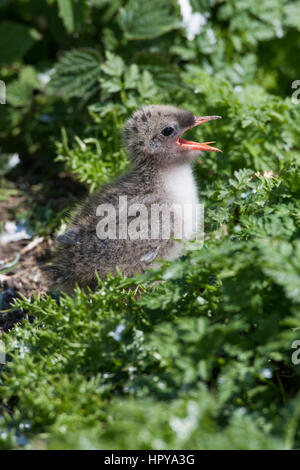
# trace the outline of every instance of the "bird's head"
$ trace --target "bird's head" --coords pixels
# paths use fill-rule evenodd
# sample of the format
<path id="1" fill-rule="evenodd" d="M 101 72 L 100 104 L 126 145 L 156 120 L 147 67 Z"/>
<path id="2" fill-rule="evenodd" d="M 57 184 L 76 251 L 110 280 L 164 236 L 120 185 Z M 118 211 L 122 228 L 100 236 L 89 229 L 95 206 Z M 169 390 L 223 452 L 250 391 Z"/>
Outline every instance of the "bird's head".
<path id="1" fill-rule="evenodd" d="M 216 151 L 220 152 L 220 150 L 209 145 L 214 142 L 199 143 L 186 140 L 180 136 L 186 131 L 208 121 L 222 118 L 219 116 L 195 116 L 191 112 L 170 106 L 156 105 L 150 105 L 137 110 L 127 121 L 124 128 L 124 143 L 130 158 L 135 162 L 151 161 L 159 166 L 164 166 L 173 163 L 192 161 L 201 151 Z"/>

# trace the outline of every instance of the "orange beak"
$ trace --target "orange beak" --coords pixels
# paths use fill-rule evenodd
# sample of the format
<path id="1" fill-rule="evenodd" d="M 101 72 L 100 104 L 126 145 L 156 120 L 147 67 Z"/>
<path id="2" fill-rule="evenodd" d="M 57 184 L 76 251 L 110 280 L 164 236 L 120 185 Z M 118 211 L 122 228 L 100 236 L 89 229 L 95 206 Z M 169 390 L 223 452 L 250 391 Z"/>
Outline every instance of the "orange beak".
<path id="1" fill-rule="evenodd" d="M 222 151 L 218 149 L 209 145 L 216 142 L 209 142 L 201 143 L 190 141 L 184 139 L 179 136 L 176 140 L 176 144 L 179 146 L 184 149 L 191 150 L 213 151 L 221 152 Z M 217 119 L 221 119 L 221 116 L 200 116 L 195 118 L 195 123 L 187 129 L 186 130 L 192 128 L 209 121 Z"/>

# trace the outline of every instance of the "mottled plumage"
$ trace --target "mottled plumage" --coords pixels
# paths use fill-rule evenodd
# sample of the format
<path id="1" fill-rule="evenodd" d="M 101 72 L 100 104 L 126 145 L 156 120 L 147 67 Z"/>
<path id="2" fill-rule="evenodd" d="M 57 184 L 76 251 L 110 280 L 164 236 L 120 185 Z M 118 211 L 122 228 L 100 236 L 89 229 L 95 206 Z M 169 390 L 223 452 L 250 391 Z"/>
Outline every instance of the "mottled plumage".
<path id="1" fill-rule="evenodd" d="M 51 284 L 69 291 L 77 284 L 83 287 L 89 286 L 93 288 L 96 284 L 96 272 L 103 279 L 109 271 L 113 275 L 118 267 L 123 275 L 130 276 L 142 272 L 147 268 L 155 266 L 157 259 L 175 259 L 180 253 L 182 245 L 172 239 L 175 218 L 172 216 L 171 235 L 170 239 L 162 239 L 162 215 L 157 223 L 157 227 L 152 227 L 149 215 L 154 204 L 169 206 L 173 204 L 197 204 L 197 190 L 189 163 L 199 154 L 200 146 L 204 146 L 203 150 L 218 150 L 204 144 L 188 143 L 179 137 L 184 131 L 201 122 L 190 112 L 169 106 L 151 105 L 138 110 L 125 124 L 124 133 L 124 144 L 132 164 L 129 172 L 112 183 L 107 185 L 91 196 L 72 219 L 67 231 L 56 238 L 59 244 L 56 256 L 48 270 Z M 138 212 L 140 224 L 136 226 L 149 235 L 152 229 L 158 233 L 157 238 L 139 239 L 99 238 L 96 231 L 97 225 L 101 219 L 97 213 L 97 208 L 108 204 L 113 206 L 116 216 L 116 231 L 118 235 L 124 211 L 120 205 L 120 197 L 126 196 L 128 208 L 135 204 L 143 204 L 148 211 L 147 218 L 142 210 Z M 128 225 L 137 219 L 129 213 Z M 218 116 L 201 118 L 204 122 Z M 163 135 L 168 134 L 173 130 L 171 135 Z"/>

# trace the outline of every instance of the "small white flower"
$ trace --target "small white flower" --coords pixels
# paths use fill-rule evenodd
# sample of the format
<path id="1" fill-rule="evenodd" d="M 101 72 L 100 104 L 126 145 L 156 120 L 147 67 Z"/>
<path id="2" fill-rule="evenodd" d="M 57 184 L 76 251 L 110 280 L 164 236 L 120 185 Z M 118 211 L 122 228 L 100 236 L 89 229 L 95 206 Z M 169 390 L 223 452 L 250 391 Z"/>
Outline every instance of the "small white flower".
<path id="1" fill-rule="evenodd" d="M 12 221 L 7 221 L 5 224 L 4 228 L 4 232 L 0 235 L 0 243 L 5 244 L 3 245 L 10 243 L 10 242 L 14 242 L 25 239 L 31 239 L 32 237 L 32 233 L 30 233 L 26 226 L 22 224 L 17 225 L 16 222 Z"/>
<path id="2" fill-rule="evenodd" d="M 198 296 L 197 299 L 198 303 L 201 305 L 205 304 L 206 303 L 207 303 L 206 299 L 202 298 L 204 297 Z"/>
<path id="3" fill-rule="evenodd" d="M 246 408 L 244 407 L 239 407 L 238 409 L 237 407 L 235 414 L 238 416 L 244 416 L 246 413 Z"/>
<path id="4" fill-rule="evenodd" d="M 184 440 L 188 439 L 191 434 L 196 428 L 198 424 L 199 420 L 199 410 L 198 405 L 195 401 L 190 401 L 187 406 L 187 416 L 184 418 L 180 418 L 176 416 L 172 416 L 170 419 L 169 424 L 172 430 L 177 434 L 177 438 L 184 441 Z"/>
<path id="5" fill-rule="evenodd" d="M 162 357 L 159 353 L 155 352 L 153 353 L 153 357 L 159 360 L 163 359 L 162 358 Z"/>
<path id="6" fill-rule="evenodd" d="M 50 69 L 45 71 L 46 72 L 40 73 L 37 76 L 38 79 L 44 86 L 48 84 L 50 80 L 52 75 L 54 74 L 55 70 L 54 68 Z"/>
<path id="7" fill-rule="evenodd" d="M 201 31 L 203 26 L 206 24 L 207 20 L 205 16 L 199 12 L 193 13 L 189 0 L 178 0 L 178 5 L 179 3 L 181 13 L 183 26 L 186 28 L 188 40 L 193 40 L 195 36 L 197 36 Z"/>
<path id="8" fill-rule="evenodd" d="M 125 326 L 126 325 L 118 324 L 114 331 L 109 332 L 109 336 L 113 337 L 116 341 L 120 341 L 123 330 L 124 332 Z"/>
<path id="9" fill-rule="evenodd" d="M 9 159 L 8 164 L 7 164 L 9 168 L 13 168 L 19 164 L 20 162 L 19 154 L 17 153 L 15 153 L 11 155 Z"/>
<path id="10" fill-rule="evenodd" d="M 266 378 L 267 379 L 273 378 L 272 377 L 273 374 L 271 370 L 272 369 L 266 368 L 261 371 L 262 376 Z"/>
<path id="11" fill-rule="evenodd" d="M 266 169 L 264 172 L 264 177 L 267 179 L 271 179 L 274 175 L 273 176 L 273 171 L 271 170 L 267 171 Z"/>

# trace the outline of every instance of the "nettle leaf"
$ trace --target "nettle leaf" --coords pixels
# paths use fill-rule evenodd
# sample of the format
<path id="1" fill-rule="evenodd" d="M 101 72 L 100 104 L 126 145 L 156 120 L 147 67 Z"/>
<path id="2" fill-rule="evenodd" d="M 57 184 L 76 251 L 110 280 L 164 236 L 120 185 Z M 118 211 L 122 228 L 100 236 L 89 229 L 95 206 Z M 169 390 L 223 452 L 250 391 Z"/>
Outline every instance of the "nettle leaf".
<path id="1" fill-rule="evenodd" d="M 28 50 L 33 46 L 35 42 L 41 38 L 41 35 L 34 29 L 19 23 L 11 22 L 2 22 L 0 25 L 0 39 L 1 49 L 0 60 L 0 64 L 10 64 L 17 61 L 21 60 Z"/>
<path id="2" fill-rule="evenodd" d="M 50 83 L 49 89 L 58 94 L 67 97 L 81 97 L 86 99 L 95 94 L 99 89 L 99 81 L 101 61 L 101 56 L 95 49 L 75 49 L 74 50 L 67 52 L 60 60 L 56 66 L 55 74 L 53 76 Z"/>
<path id="3" fill-rule="evenodd" d="M 86 0 L 57 0 L 58 4 L 59 14 L 66 28 L 69 33 L 73 33 L 76 31 L 80 31 L 84 23 L 85 18 L 88 10 L 88 5 Z"/>
<path id="4" fill-rule="evenodd" d="M 136 59 L 136 62 L 139 67 L 144 70 L 147 70 L 151 73 L 156 84 L 160 88 L 169 90 L 172 88 L 178 88 L 182 89 L 185 85 L 180 74 L 181 70 L 178 66 L 173 63 L 171 63 L 168 56 L 163 56 L 159 53 L 149 53 L 148 51 L 139 53 Z"/>
<path id="5" fill-rule="evenodd" d="M 125 37 L 129 40 L 136 40 L 151 39 L 162 35 L 181 26 L 176 16 L 171 13 L 170 4 L 165 0 L 155 0 L 151 2 L 141 2 L 138 0 L 129 0 L 126 6 L 120 9 L 118 19 L 120 26 L 125 33 Z"/>

